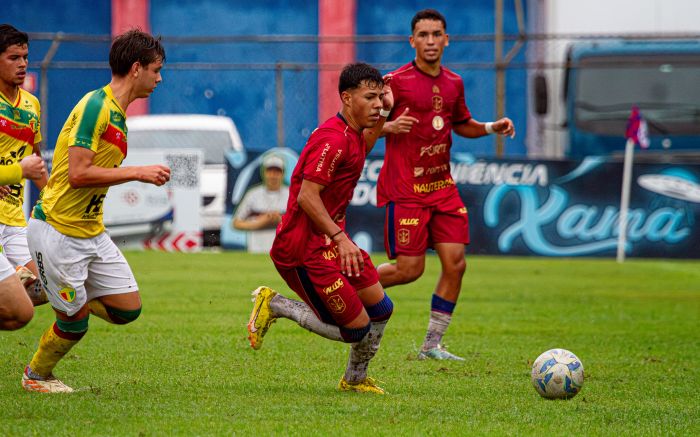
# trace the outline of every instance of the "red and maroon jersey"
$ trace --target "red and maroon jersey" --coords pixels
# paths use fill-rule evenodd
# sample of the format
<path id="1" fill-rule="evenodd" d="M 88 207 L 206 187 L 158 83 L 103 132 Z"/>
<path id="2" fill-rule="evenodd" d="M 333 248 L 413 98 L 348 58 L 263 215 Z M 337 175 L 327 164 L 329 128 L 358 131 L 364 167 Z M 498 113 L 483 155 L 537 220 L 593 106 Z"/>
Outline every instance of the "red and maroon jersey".
<path id="1" fill-rule="evenodd" d="M 283 266 L 290 267 L 302 265 L 305 259 L 315 250 L 328 244 L 327 236 L 315 227 L 312 221 L 296 202 L 304 179 L 323 185 L 325 189 L 321 191 L 321 199 L 331 218 L 343 229 L 345 228 L 345 212 L 352 198 L 355 187 L 363 169 L 366 155 L 366 145 L 363 135 L 351 129 L 339 113 L 325 122 L 314 131 L 308 140 L 294 169 L 289 190 L 290 194 L 286 211 L 277 229 L 277 234 L 270 254 L 275 263 Z"/>
<path id="2" fill-rule="evenodd" d="M 408 115 L 418 118 L 419 122 L 413 125 L 411 132 L 406 134 L 387 134 L 385 160 L 378 179 L 377 194 L 378 205 L 382 206 L 391 201 L 413 206 L 427 206 L 436 205 L 457 191 L 450 172 L 451 133 L 453 125 L 466 122 L 472 117 L 466 105 L 463 81 L 460 76 L 443 67 L 436 78 L 423 72 L 412 62 L 391 73 L 390 84 L 394 98 L 394 106 L 389 120 L 393 120 L 404 113 L 405 108 L 409 108 Z"/>

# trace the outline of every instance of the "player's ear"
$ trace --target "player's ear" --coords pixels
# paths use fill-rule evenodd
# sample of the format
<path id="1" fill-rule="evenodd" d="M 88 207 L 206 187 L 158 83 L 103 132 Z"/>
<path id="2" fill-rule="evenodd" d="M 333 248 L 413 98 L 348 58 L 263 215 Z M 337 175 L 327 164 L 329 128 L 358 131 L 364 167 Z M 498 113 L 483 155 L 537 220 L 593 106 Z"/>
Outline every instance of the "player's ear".
<path id="1" fill-rule="evenodd" d="M 133 78 L 137 78 L 141 69 L 141 65 L 140 62 L 137 61 L 132 64 L 129 75 L 133 77 Z"/>
<path id="2" fill-rule="evenodd" d="M 413 35 L 412 34 L 409 38 L 409 42 L 412 48 L 415 48 L 415 43 Z"/>
<path id="3" fill-rule="evenodd" d="M 349 106 L 351 106 L 350 105 L 352 98 L 351 94 L 350 92 L 346 90 L 341 93 L 341 101 L 342 101 L 344 105 Z"/>
<path id="4" fill-rule="evenodd" d="M 443 46 L 449 46 L 449 35 L 447 34 L 445 34 L 445 45 Z"/>

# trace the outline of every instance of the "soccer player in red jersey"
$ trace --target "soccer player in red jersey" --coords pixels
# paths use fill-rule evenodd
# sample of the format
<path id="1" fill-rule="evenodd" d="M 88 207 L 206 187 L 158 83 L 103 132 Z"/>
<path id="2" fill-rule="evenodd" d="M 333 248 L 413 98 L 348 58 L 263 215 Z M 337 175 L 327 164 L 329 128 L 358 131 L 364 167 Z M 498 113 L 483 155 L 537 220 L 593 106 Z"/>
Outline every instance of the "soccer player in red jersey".
<path id="1" fill-rule="evenodd" d="M 266 287 L 260 287 L 253 292 L 255 302 L 248 326 L 250 344 L 258 350 L 270 325 L 278 318 L 289 318 L 305 328 L 328 339 L 352 343 L 346 371 L 338 386 L 339 390 L 384 394 L 383 390 L 367 373 L 368 364 L 378 350 L 385 326 L 393 310 L 393 304 L 384 292 L 375 269 L 367 253 L 359 248 L 345 232 L 345 212 L 363 168 L 366 156 L 380 135 L 383 123 L 393 104 L 390 90 L 378 70 L 364 63 L 348 64 L 342 71 L 339 80 L 339 91 L 342 104 L 341 111 L 318 127 L 309 138 L 293 171 L 287 208 L 277 229 L 277 233 L 270 255 L 279 273 L 289 286 L 303 301 L 291 300 Z"/>
<path id="2" fill-rule="evenodd" d="M 386 207 L 385 228 L 385 246 L 388 256 L 397 262 L 382 264 L 377 268 L 382 286 L 386 287 L 413 282 L 421 276 L 424 270 L 426 249 L 435 248 L 441 263 L 442 271 L 432 298 L 431 313 L 427 334 L 418 358 L 464 360 L 446 351 L 440 342 L 450 322 L 460 291 L 466 264 L 464 256 L 465 246 L 469 241 L 468 215 L 450 172 L 451 131 L 471 139 L 492 133 L 514 136 L 515 132 L 512 121 L 506 117 L 494 122 L 482 123 L 475 120 L 466 105 L 464 87 L 461 77 L 440 64 L 443 52 L 449 41 L 445 19 L 437 10 L 427 9 L 418 12 L 412 20 L 412 32 L 409 41 L 416 53 L 415 60 L 389 74 L 394 103 L 393 111 L 383 128 L 386 139 L 385 161 L 378 179 L 377 195 L 378 205 Z"/>

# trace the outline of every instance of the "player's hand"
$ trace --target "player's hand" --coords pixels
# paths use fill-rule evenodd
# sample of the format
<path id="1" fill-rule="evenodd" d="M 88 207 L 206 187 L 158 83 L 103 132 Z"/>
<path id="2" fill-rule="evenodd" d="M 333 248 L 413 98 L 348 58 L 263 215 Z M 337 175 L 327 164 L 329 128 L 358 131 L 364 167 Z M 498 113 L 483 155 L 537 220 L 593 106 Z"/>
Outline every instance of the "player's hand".
<path id="1" fill-rule="evenodd" d="M 420 121 L 415 117 L 408 115 L 410 108 L 406 108 L 402 114 L 392 121 L 385 123 L 389 132 L 393 134 L 410 133 L 414 124 Z"/>
<path id="2" fill-rule="evenodd" d="M 170 180 L 170 168 L 166 166 L 162 165 L 153 165 L 149 166 L 144 166 L 140 167 L 141 173 L 138 179 L 141 182 L 149 183 L 153 184 L 157 186 L 161 186 Z"/>
<path id="3" fill-rule="evenodd" d="M 337 238 L 337 245 L 340 262 L 340 268 L 341 272 L 348 276 L 354 275 L 359 277 L 361 272 L 364 270 L 364 261 L 361 250 L 349 239 L 345 233 L 341 233 Z"/>
<path id="4" fill-rule="evenodd" d="M 383 77 L 384 82 L 382 102 L 383 110 L 387 111 L 391 111 L 394 105 L 394 100 L 392 90 L 390 84 L 391 79 L 392 75 L 388 74 Z"/>
<path id="5" fill-rule="evenodd" d="M 9 186 L 5 185 L 6 186 L 0 186 L 0 199 L 2 199 L 9 195 L 11 191 Z"/>
<path id="6" fill-rule="evenodd" d="M 43 158 L 37 155 L 32 154 L 24 158 L 20 161 L 20 166 L 22 169 L 22 174 L 23 178 L 34 180 L 40 179 L 46 175 L 46 169 Z"/>
<path id="7" fill-rule="evenodd" d="M 509 118 L 505 117 L 493 122 L 492 127 L 495 133 L 506 136 L 510 136 L 511 139 L 515 137 L 515 130 L 513 122 Z"/>

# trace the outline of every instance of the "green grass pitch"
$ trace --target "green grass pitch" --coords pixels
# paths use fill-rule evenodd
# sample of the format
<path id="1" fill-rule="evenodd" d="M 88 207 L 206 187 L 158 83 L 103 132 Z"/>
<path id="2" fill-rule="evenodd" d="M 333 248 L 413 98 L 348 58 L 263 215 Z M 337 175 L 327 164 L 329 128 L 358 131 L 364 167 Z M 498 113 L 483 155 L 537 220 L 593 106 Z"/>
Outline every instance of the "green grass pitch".
<path id="1" fill-rule="evenodd" d="M 254 352 L 247 343 L 245 327 L 251 307 L 249 291 L 263 283 L 291 296 L 266 256 L 241 253 L 205 253 L 193 255 L 148 252 L 126 254 L 139 281 L 144 305 L 141 317 L 132 325 L 114 326 L 92 317 L 88 334 L 57 367 L 54 373 L 71 387 L 83 389 L 71 395 L 39 395 L 22 392 L 19 384 L 23 367 L 29 361 L 42 332 L 54 319 L 48 306 L 38 308 L 33 322 L 18 332 L 0 332 L 0 427 L 2 435 L 115 435 L 132 436 L 183 435 L 501 435 L 568 434 L 601 435 L 700 435 L 700 262 L 694 261 L 631 260 L 620 266 L 612 260 L 484 257 L 469 256 L 463 291 L 445 341 L 450 350 L 467 358 L 465 363 L 416 361 L 414 357 L 427 325 L 430 296 L 440 270 L 436 256 L 429 256 L 424 276 L 415 283 L 388 290 L 396 306 L 380 350 L 369 370 L 389 393 L 385 396 L 339 393 L 335 389 L 347 359 L 347 346 L 318 337 L 283 319 L 271 327 L 262 350 Z M 530 384 L 530 364 L 541 352 L 556 346 L 572 350 L 583 362 L 587 376 L 582 392 L 568 402 L 541 399 Z"/>

